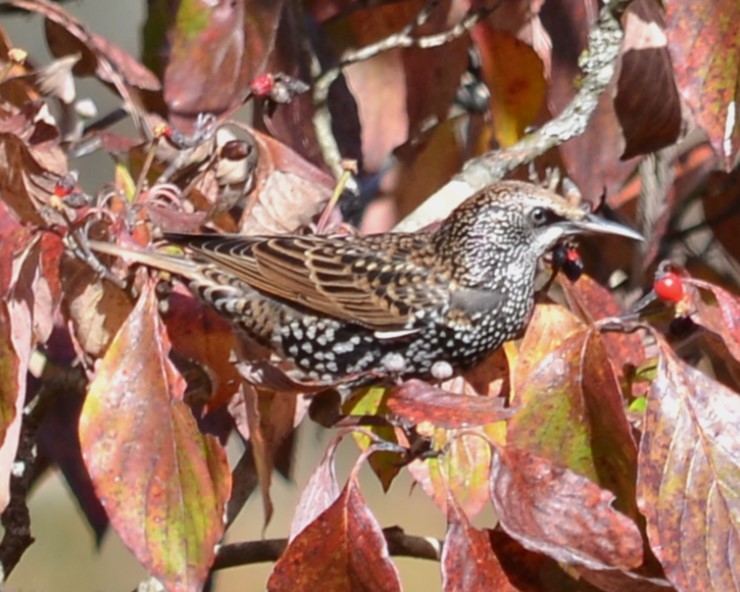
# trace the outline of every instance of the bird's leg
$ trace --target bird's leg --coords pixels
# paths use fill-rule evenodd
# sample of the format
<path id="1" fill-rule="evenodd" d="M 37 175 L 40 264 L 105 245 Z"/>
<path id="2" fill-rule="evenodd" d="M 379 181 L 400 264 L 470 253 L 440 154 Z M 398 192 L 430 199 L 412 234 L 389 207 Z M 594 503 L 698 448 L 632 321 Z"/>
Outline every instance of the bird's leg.
<path id="1" fill-rule="evenodd" d="M 72 221 L 68 219 L 69 228 L 69 232 L 63 239 L 64 244 L 71 253 L 84 263 L 88 265 L 94 272 L 108 280 L 121 289 L 126 289 L 126 283 L 110 271 L 98 258 L 89 245 L 88 233 L 90 226 L 95 220 L 94 218 L 87 218 L 82 226 L 74 225 Z"/>

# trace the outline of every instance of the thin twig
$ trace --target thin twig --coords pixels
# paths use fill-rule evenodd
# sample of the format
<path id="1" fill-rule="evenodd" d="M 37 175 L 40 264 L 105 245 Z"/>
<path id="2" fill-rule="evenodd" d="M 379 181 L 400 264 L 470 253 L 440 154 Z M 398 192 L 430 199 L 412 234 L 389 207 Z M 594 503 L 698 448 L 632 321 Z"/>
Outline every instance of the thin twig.
<path id="1" fill-rule="evenodd" d="M 274 562 L 278 560 L 288 546 L 288 539 L 266 539 L 225 545 L 219 549 L 212 570 L 219 570 L 234 567 L 266 562 Z M 382 529 L 390 555 L 410 557 L 435 561 L 439 561 L 442 553 L 442 541 L 433 538 L 408 535 L 398 526 Z"/>
<path id="2" fill-rule="evenodd" d="M 481 20 L 491 13 L 499 6 L 500 2 L 496 2 L 491 6 L 469 11 L 462 20 L 446 31 L 424 36 L 414 36 L 414 32 L 427 21 L 432 10 L 439 2 L 428 2 L 414 19 L 399 32 L 388 36 L 375 43 L 360 48 L 344 50 L 336 66 L 323 71 L 310 45 L 308 35 L 299 35 L 299 39 L 304 39 L 302 49 L 307 58 L 313 80 L 313 95 L 314 111 L 313 120 L 316 136 L 324 158 L 337 180 L 343 174 L 342 158 L 332 132 L 331 117 L 328 106 L 329 89 L 346 67 L 371 58 L 394 49 L 415 47 L 422 48 L 433 48 L 449 43 L 467 33 Z M 298 25 L 300 19 L 295 19 Z"/>

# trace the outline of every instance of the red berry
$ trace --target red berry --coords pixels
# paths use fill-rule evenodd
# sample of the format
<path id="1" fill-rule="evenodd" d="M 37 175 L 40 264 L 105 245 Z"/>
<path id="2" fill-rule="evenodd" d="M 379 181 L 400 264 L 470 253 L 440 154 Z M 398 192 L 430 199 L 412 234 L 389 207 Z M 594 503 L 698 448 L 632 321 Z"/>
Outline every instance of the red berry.
<path id="1" fill-rule="evenodd" d="M 59 198 L 65 198 L 72 192 L 75 187 L 75 179 L 70 174 L 57 180 L 54 189 L 54 195 Z"/>
<path id="2" fill-rule="evenodd" d="M 253 80 L 250 86 L 250 89 L 255 96 L 262 98 L 268 96 L 274 87 L 275 81 L 271 74 L 265 74 L 257 77 Z"/>
<path id="3" fill-rule="evenodd" d="M 674 272 L 667 272 L 654 280 L 653 288 L 658 298 L 667 302 L 678 303 L 682 301 L 684 297 L 684 291 L 682 282 L 678 275 Z"/>
<path id="4" fill-rule="evenodd" d="M 573 245 L 562 244 L 556 246 L 553 252 L 553 262 L 557 268 L 559 268 L 571 282 L 577 281 L 583 273 L 584 269 L 584 263 L 578 251 Z"/>

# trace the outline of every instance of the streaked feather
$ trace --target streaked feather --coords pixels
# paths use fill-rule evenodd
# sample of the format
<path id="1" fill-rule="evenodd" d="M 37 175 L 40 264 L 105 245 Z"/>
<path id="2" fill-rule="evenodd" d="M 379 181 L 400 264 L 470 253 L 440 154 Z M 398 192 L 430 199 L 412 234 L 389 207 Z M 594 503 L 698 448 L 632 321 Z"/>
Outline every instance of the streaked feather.
<path id="1" fill-rule="evenodd" d="M 396 331 L 410 329 L 425 311 L 445 307 L 449 300 L 449 277 L 441 273 L 433 273 L 421 258 L 430 250 L 427 234 L 409 235 L 406 240 L 383 241 L 375 237 L 333 237 L 309 236 L 243 237 L 212 235 L 165 234 L 165 240 L 187 248 L 199 258 L 212 262 L 261 293 L 307 311 L 358 324 L 379 331 Z M 399 281 L 401 277 L 417 279 Z"/>

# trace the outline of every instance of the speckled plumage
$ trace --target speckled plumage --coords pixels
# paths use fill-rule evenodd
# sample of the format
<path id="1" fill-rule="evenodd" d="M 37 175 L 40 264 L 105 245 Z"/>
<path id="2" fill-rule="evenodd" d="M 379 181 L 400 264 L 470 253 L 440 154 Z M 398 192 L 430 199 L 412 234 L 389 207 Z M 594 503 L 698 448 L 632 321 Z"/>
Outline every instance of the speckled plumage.
<path id="1" fill-rule="evenodd" d="M 192 289 L 252 337 L 293 362 L 305 377 L 329 384 L 348 380 L 357 384 L 390 377 L 446 378 L 452 372 L 471 367 L 506 341 L 518 336 L 527 324 L 534 302 L 534 280 L 538 259 L 565 236 L 586 232 L 601 232 L 639 237 L 625 227 L 600 220 L 545 190 L 527 183 L 508 181 L 484 189 L 459 206 L 438 229 L 410 234 L 391 233 L 367 236 L 314 236 L 294 235 L 250 237 L 166 234 L 167 241 L 187 248 L 192 261 L 154 254 L 145 263 L 170 270 L 186 278 Z"/>

